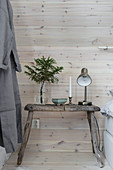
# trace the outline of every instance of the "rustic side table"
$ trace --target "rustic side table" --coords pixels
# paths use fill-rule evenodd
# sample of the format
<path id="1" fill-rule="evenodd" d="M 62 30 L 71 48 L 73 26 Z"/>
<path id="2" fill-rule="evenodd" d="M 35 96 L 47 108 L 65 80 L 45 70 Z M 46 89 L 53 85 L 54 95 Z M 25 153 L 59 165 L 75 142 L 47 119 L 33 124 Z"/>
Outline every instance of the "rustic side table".
<path id="1" fill-rule="evenodd" d="M 75 104 L 69 105 L 59 105 L 49 104 L 43 105 L 33 104 L 29 104 L 25 106 L 25 110 L 29 111 L 28 112 L 28 114 L 24 129 L 24 135 L 23 137 L 24 141 L 21 145 L 18 155 L 17 163 L 19 166 L 22 162 L 26 146 L 28 141 L 31 128 L 33 116 L 33 112 L 36 111 L 40 112 L 41 111 L 54 111 L 58 112 L 62 111 L 67 112 L 65 111 L 71 112 L 82 111 L 86 111 L 87 113 L 87 117 L 89 124 L 91 136 L 92 148 L 93 153 L 95 153 L 96 158 L 99 163 L 100 167 L 102 167 L 104 166 L 102 158 L 103 156 L 102 152 L 99 147 L 99 143 L 100 137 L 98 125 L 97 120 L 95 116 L 95 112 L 98 111 L 100 111 L 100 108 L 97 106 L 92 105 L 90 106 L 84 106 Z"/>

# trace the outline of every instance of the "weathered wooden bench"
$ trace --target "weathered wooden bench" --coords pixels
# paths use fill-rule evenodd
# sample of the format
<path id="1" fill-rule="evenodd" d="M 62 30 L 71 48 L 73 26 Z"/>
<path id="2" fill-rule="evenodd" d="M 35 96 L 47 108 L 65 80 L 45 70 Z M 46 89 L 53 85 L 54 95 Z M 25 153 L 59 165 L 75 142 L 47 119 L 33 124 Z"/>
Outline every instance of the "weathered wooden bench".
<path id="1" fill-rule="evenodd" d="M 33 116 L 33 113 L 36 111 L 40 112 L 41 111 L 60 112 L 60 111 L 67 112 L 65 111 L 71 112 L 82 111 L 86 111 L 87 113 L 87 117 L 89 124 L 91 136 L 92 147 L 93 153 L 95 153 L 96 158 L 99 163 L 100 167 L 102 167 L 104 166 L 102 158 L 102 152 L 99 147 L 98 145 L 100 138 L 99 130 L 97 120 L 95 116 L 95 112 L 98 111 L 100 111 L 100 108 L 97 106 L 92 105 L 90 106 L 86 106 L 74 104 L 70 105 L 59 105 L 49 104 L 43 105 L 33 104 L 29 104 L 25 106 L 25 110 L 29 111 L 28 112 L 28 114 L 24 129 L 24 135 L 23 137 L 24 141 L 21 145 L 18 155 L 17 165 L 18 164 L 19 166 L 22 162 L 26 146 L 28 141 L 31 128 Z"/>

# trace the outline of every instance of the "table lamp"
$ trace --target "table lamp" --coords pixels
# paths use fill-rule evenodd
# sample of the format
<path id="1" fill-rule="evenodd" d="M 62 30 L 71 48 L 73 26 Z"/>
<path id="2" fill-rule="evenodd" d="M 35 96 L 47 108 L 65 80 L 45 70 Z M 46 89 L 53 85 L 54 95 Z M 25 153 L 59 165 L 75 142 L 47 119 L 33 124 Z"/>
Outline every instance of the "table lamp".
<path id="1" fill-rule="evenodd" d="M 79 85 L 84 87 L 84 100 L 82 102 L 78 102 L 79 105 L 92 105 L 92 102 L 87 102 L 87 86 L 88 86 L 92 83 L 92 79 L 91 78 L 88 74 L 88 72 L 87 68 L 82 68 L 81 73 L 78 77 L 77 80 L 77 82 Z"/>

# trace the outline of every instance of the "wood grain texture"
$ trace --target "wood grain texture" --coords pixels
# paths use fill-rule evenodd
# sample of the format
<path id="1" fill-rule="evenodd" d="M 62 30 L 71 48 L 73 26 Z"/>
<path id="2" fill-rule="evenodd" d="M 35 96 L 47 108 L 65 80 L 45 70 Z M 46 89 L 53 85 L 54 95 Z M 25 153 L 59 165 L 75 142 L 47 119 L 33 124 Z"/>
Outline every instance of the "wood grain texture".
<path id="1" fill-rule="evenodd" d="M 75 118 L 70 115 L 71 118 L 67 117 L 69 118 L 63 118 L 65 117 L 61 118 L 62 117 L 58 118 L 59 117 L 55 118 L 55 115 L 59 112 L 55 113 L 54 118 L 47 118 L 49 117 L 45 118 L 43 116 L 43 112 L 42 114 L 42 118 L 41 115 L 39 119 L 40 123 L 39 122 L 40 129 L 79 129 L 77 130 L 82 129 L 89 129 L 88 121 L 87 119 L 82 117 L 83 118 L 75 117 Z M 99 129 L 104 129 L 104 119 L 99 119 L 98 117 L 98 123 L 101 128 Z M 33 119 L 38 119 L 38 113 L 37 115 L 33 115 Z M 25 124 L 26 118 L 26 117 L 24 117 L 23 121 Z M 81 114 L 80 111 L 79 114 Z M 69 116 L 69 113 L 68 114 Z"/>
<path id="2" fill-rule="evenodd" d="M 59 152 L 61 153 L 51 152 L 38 152 L 40 153 L 35 152 L 31 152 L 27 151 L 25 155 L 22 166 L 20 167 L 25 168 L 27 168 L 33 170 L 38 170 L 36 169 L 45 170 L 75 170 L 73 169 L 80 170 L 100 170 L 96 162 L 96 160 L 95 156 L 91 153 L 72 153 L 66 152 L 68 153 Z M 17 158 L 17 153 L 16 153 L 12 155 L 9 160 L 6 164 L 2 170 L 11 170 L 17 168 L 17 167 L 15 164 L 15 162 Z M 105 159 L 105 168 L 104 166 L 103 170 L 111 170 L 110 166 L 109 165 Z"/>
<path id="3" fill-rule="evenodd" d="M 64 112 L 69 111 L 67 112 L 71 111 L 69 112 L 73 111 L 71 112 L 80 111 L 87 111 L 85 112 L 90 111 L 95 111 L 93 112 L 98 111 L 100 111 L 100 108 L 98 106 L 90 105 L 92 106 L 87 106 L 75 104 L 69 105 L 70 104 L 65 105 L 67 104 L 62 105 L 48 104 L 42 104 L 44 105 L 40 104 L 27 104 L 24 109 L 30 111 L 54 111 L 52 112 L 56 111 L 60 112 L 61 111 L 66 111 Z"/>
<path id="4" fill-rule="evenodd" d="M 46 57 L 53 57 L 57 62 L 59 66 L 63 65 L 64 69 L 63 72 L 58 77 L 60 82 L 53 84 L 46 84 L 45 88 L 48 98 L 48 103 L 52 104 L 51 98 L 57 98 L 64 97 L 68 99 L 69 93 L 69 77 L 72 76 L 72 94 L 73 96 L 72 101 L 75 105 L 79 101 L 83 101 L 84 89 L 83 87 L 78 86 L 76 80 L 82 68 L 84 67 L 88 68 L 89 74 L 92 79 L 92 83 L 88 88 L 88 101 L 92 101 L 93 104 L 101 107 L 113 98 L 110 95 L 109 90 L 113 88 L 113 49 L 107 50 L 97 48 L 100 46 L 113 46 L 113 0 L 86 0 L 34 0 L 10 0 L 13 8 L 14 16 L 14 21 L 17 47 L 22 67 L 22 73 L 18 74 L 18 78 L 21 97 L 23 107 L 29 103 L 35 103 L 34 97 L 35 98 L 39 91 L 40 85 L 33 82 L 24 74 L 25 69 L 23 65 L 30 65 L 34 62 L 33 59 L 39 57 L 40 59 L 43 55 Z M 79 133 L 79 139 L 84 140 L 84 135 L 89 133 L 88 123 L 86 119 L 86 112 L 79 112 L 73 113 L 68 110 L 66 113 L 62 112 L 43 112 L 37 113 L 36 111 L 33 118 L 40 118 L 41 125 L 39 130 L 34 130 L 30 137 L 31 149 L 35 145 L 36 139 L 40 145 L 39 149 L 43 151 L 52 151 L 53 144 L 64 140 L 62 136 L 67 139 L 66 144 L 61 144 L 59 149 L 64 152 L 68 150 L 66 148 L 72 152 L 74 151 L 74 143 L 68 142 L 69 138 L 74 138 L 75 146 L 78 142 L 77 136 Z M 92 150 L 88 146 L 88 142 L 91 147 L 90 138 L 87 138 L 87 142 L 83 143 L 79 149 L 78 147 L 78 152 L 84 151 L 89 152 Z M 100 128 L 104 130 L 104 118 L 98 111 L 95 114 L 99 121 Z M 27 116 L 27 112 L 23 110 L 23 125 Z M 50 136 L 53 130 L 58 135 L 56 138 L 53 134 L 52 143 Z M 59 148 L 55 145 L 57 153 Z M 41 140 L 37 139 L 41 134 Z M 49 140 L 46 141 L 46 135 Z M 72 127 L 72 131 L 68 129 Z M 45 141 L 48 143 L 42 143 Z"/>
<path id="5" fill-rule="evenodd" d="M 18 165 L 20 165 L 22 161 L 24 155 L 24 151 L 25 149 L 29 138 L 31 126 L 32 126 L 33 112 L 29 112 L 28 115 L 26 123 L 24 129 L 23 142 L 18 154 L 17 166 Z"/>

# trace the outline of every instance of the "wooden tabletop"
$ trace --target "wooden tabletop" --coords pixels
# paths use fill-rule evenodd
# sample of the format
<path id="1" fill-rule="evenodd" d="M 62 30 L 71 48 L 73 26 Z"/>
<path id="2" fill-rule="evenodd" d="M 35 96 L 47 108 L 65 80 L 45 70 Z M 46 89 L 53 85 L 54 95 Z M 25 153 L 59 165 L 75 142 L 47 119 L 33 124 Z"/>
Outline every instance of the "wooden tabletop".
<path id="1" fill-rule="evenodd" d="M 100 108 L 98 106 L 94 106 L 94 105 L 89 106 L 74 104 L 70 105 L 68 104 L 62 105 L 48 104 L 27 104 L 24 109 L 30 111 L 100 111 Z"/>

